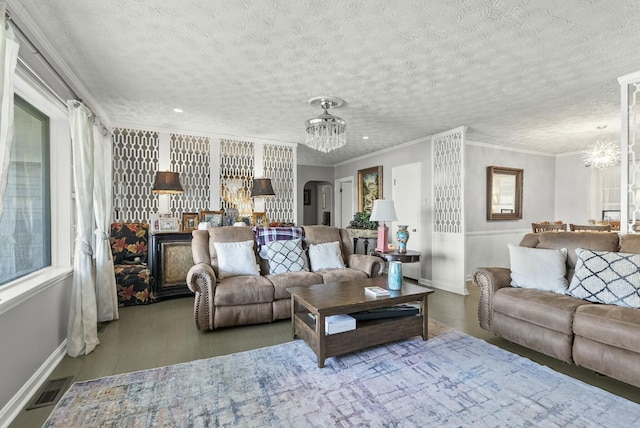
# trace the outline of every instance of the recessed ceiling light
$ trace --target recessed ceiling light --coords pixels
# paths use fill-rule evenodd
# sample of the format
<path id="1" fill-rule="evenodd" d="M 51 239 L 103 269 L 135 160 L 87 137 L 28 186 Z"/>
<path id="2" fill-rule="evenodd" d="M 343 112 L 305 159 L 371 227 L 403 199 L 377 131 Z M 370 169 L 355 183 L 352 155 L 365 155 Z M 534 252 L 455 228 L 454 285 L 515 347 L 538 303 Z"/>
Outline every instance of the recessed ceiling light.
<path id="1" fill-rule="evenodd" d="M 367 136 L 363 136 L 362 138 L 363 140 L 367 140 L 370 138 Z"/>
<path id="2" fill-rule="evenodd" d="M 607 128 L 607 125 L 605 124 L 601 125 L 599 125 L 595 128 L 599 129 L 603 129 Z"/>
<path id="3" fill-rule="evenodd" d="M 173 111 L 177 113 L 183 113 L 183 110 L 179 108 L 174 108 Z"/>

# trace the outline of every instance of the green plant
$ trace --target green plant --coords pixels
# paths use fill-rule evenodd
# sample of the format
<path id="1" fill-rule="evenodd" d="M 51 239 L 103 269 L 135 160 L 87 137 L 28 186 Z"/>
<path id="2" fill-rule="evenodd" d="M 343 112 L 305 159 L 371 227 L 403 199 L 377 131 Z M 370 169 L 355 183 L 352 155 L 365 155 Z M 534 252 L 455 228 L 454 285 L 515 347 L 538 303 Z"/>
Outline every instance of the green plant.
<path id="1" fill-rule="evenodd" d="M 350 228 L 367 229 L 378 229 L 378 221 L 370 221 L 370 213 L 366 212 L 356 212 L 353 219 L 349 225 Z"/>

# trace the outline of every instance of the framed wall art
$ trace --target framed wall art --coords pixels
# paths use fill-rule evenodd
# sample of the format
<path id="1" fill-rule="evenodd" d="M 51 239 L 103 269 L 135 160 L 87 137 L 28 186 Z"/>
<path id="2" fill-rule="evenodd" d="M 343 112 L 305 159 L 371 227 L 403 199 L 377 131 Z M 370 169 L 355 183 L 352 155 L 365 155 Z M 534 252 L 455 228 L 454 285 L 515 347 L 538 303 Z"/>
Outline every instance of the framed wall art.
<path id="1" fill-rule="evenodd" d="M 257 227 L 267 227 L 268 225 L 267 221 L 266 214 L 265 212 L 254 212 L 252 216 L 253 221 L 253 225 Z"/>
<path id="2" fill-rule="evenodd" d="M 183 213 L 182 216 L 182 230 L 185 231 L 191 231 L 197 229 L 199 221 L 199 214 L 197 213 Z"/>
<path id="3" fill-rule="evenodd" d="M 219 227 L 223 225 L 223 221 L 224 211 L 206 211 L 204 210 L 199 213 L 199 222 L 205 222 L 209 223 L 211 227 Z"/>
<path id="4" fill-rule="evenodd" d="M 161 232 L 175 232 L 180 230 L 180 223 L 178 218 L 174 217 L 166 217 L 160 216 L 158 220 L 158 226 L 159 224 L 158 231 Z"/>
<path id="5" fill-rule="evenodd" d="M 382 165 L 374 167 L 358 170 L 358 211 L 370 213 L 372 209 L 374 200 L 383 198 L 383 191 L 382 182 L 383 178 L 382 173 Z"/>

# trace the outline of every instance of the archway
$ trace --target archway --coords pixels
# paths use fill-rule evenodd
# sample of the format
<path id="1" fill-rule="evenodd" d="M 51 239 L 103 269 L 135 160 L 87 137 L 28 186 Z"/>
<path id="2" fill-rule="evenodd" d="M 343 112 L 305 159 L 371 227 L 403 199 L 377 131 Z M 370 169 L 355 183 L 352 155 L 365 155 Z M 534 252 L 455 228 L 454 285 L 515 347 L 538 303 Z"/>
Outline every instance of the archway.
<path id="1" fill-rule="evenodd" d="M 333 187 L 332 183 L 325 181 L 309 181 L 304 185 L 302 194 L 303 202 L 303 225 L 322 225 L 320 224 L 330 225 L 334 224 L 332 203 L 333 199 Z"/>

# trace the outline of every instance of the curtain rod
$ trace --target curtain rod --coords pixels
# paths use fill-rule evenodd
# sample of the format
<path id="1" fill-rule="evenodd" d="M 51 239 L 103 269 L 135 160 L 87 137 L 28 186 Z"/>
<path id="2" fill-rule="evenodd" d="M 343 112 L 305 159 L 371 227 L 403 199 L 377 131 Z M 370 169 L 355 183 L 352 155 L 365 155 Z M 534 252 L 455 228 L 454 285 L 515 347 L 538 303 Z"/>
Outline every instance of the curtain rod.
<path id="1" fill-rule="evenodd" d="M 54 73 L 65 87 L 73 94 L 74 98 L 79 99 L 79 97 L 73 89 L 53 66 L 47 58 L 43 56 L 40 51 L 20 28 L 13 19 L 9 11 L 5 9 L 5 18 L 8 26 L 10 26 L 14 31 L 18 33 L 19 37 L 28 44 L 32 54 L 40 57 L 50 71 Z M 28 67 L 29 71 L 33 74 L 36 74 L 32 68 L 28 66 L 23 59 L 20 62 Z M 47 87 L 49 90 L 54 91 L 41 77 L 36 75 Z M 63 100 L 57 93 L 53 94 L 59 99 Z"/>
<path id="2" fill-rule="evenodd" d="M 12 28 L 17 33 L 19 37 L 27 43 L 32 53 L 41 58 L 47 68 L 56 75 L 59 80 L 70 92 L 76 101 L 81 103 L 89 110 L 94 122 L 101 128 L 103 133 L 111 133 L 109 129 L 105 126 L 95 112 L 90 108 L 67 82 L 66 80 L 40 51 L 20 28 L 12 17 L 9 11 L 5 7 L 5 14 L 6 24 Z M 67 108 L 67 103 L 29 64 L 22 58 L 18 57 L 19 63 L 35 78 L 43 85 L 45 89 L 49 92 Z"/>

